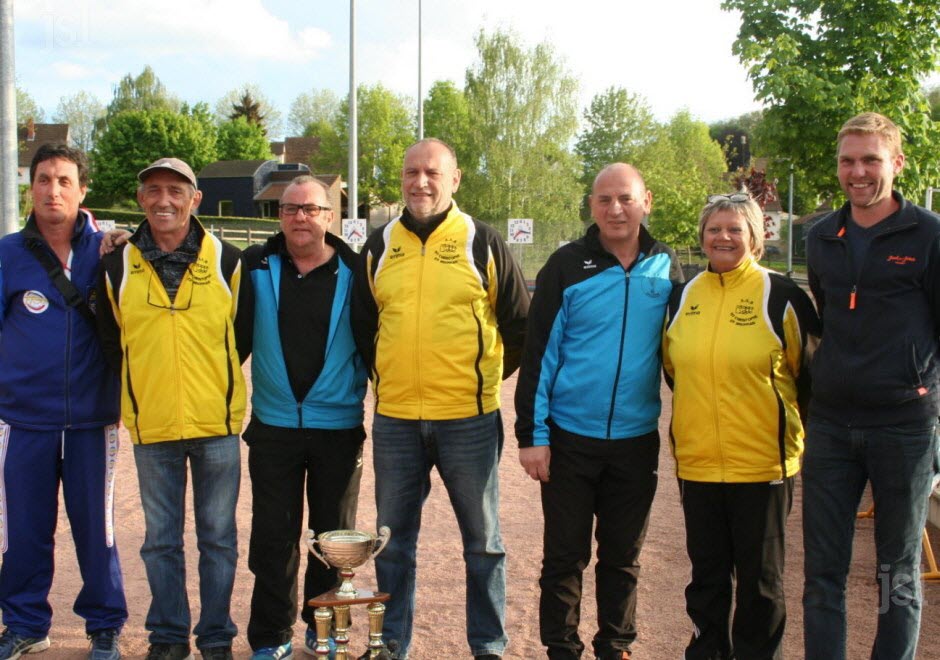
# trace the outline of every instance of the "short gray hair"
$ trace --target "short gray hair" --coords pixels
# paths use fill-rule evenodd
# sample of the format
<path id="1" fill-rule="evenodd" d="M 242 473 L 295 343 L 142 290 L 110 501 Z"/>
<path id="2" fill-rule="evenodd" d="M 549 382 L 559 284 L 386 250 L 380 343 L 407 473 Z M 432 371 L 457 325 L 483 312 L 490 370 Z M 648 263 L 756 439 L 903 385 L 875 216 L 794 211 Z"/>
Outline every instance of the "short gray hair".
<path id="1" fill-rule="evenodd" d="M 707 203 L 701 213 L 698 224 L 698 234 L 700 247 L 703 243 L 705 225 L 712 216 L 721 211 L 732 211 L 742 217 L 750 232 L 750 251 L 755 259 L 760 259 L 764 252 L 764 213 L 757 203 L 750 195 L 746 201 L 734 201 L 724 196 L 720 196 L 714 201 Z"/>

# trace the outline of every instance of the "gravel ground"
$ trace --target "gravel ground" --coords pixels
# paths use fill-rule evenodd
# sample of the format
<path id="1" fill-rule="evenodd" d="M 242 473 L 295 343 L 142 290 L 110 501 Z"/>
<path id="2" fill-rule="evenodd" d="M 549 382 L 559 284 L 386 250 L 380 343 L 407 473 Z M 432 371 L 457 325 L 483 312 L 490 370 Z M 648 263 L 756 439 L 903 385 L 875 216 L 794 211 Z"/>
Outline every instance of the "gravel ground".
<path id="1" fill-rule="evenodd" d="M 683 591 L 689 575 L 681 510 L 668 443 L 664 442 L 661 458 L 660 483 L 643 554 L 638 611 L 639 638 L 634 647 L 635 657 L 653 659 L 680 658 L 691 629 L 684 612 Z M 504 657 L 516 659 L 545 657 L 538 640 L 537 609 L 542 525 L 537 484 L 529 479 L 519 466 L 512 433 L 514 377 L 506 382 L 503 395 L 504 423 L 509 432 L 501 466 L 501 520 L 508 560 L 507 623 L 511 643 Z M 435 472 L 431 494 L 425 506 L 419 550 L 418 589 L 412 659 L 470 658 L 465 640 L 464 591 L 459 533 L 443 487 Z M 121 639 L 125 658 L 143 658 L 148 642 L 143 624 L 150 597 L 144 569 L 138 553 L 144 534 L 132 451 L 125 433 L 120 453 L 116 503 L 117 533 L 131 614 Z M 51 648 L 38 659 L 84 659 L 88 646 L 82 621 L 70 611 L 81 582 L 63 506 L 60 510 L 56 558 L 58 567 L 51 600 L 55 612 Z M 867 658 L 874 633 L 877 595 L 874 574 L 873 521 L 859 520 L 848 590 L 849 624 L 849 659 Z M 788 565 L 786 583 L 789 618 L 785 641 L 785 658 L 802 658 L 802 613 L 800 603 L 802 585 L 801 492 L 797 484 L 794 506 L 788 525 Z M 251 655 L 244 637 L 253 578 L 247 568 L 247 542 L 250 525 L 251 498 L 247 466 L 247 451 L 243 451 L 242 488 L 238 509 L 240 554 L 232 612 L 241 633 L 233 645 L 237 659 Z M 926 584 L 919 659 L 940 659 L 940 584 Z M 358 528 L 374 529 L 373 475 L 367 441 Z M 194 621 L 198 616 L 197 556 L 190 501 L 186 538 L 190 598 Z M 585 596 L 582 612 L 581 636 L 589 644 L 596 611 L 593 601 L 593 566 L 585 572 Z M 357 656 L 366 646 L 365 613 L 353 613 L 359 623 L 350 634 Z M 366 566 L 355 581 L 364 587 L 374 583 L 374 572 Z M 661 428 L 665 440 L 670 408 L 666 390 Z M 931 528 L 933 546 L 940 554 L 940 533 Z M 302 642 L 303 626 L 295 627 L 295 651 Z"/>

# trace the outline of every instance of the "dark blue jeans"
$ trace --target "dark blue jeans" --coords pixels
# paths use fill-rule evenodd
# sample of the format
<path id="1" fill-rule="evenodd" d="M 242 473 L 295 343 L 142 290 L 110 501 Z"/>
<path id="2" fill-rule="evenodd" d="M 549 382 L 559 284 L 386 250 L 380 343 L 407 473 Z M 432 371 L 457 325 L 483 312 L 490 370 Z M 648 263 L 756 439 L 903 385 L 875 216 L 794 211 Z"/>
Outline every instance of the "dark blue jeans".
<path id="1" fill-rule="evenodd" d="M 230 645 L 238 631 L 230 615 L 230 605 L 238 555 L 235 511 L 240 485 L 240 449 L 238 436 L 232 435 L 133 446 L 147 531 L 141 552 L 153 598 L 144 625 L 150 632 L 149 643 L 189 643 L 191 618 L 187 593 L 183 541 L 187 476 L 187 461 L 191 466 L 193 481 L 193 498 L 199 562 L 200 619 L 194 630 L 199 649 Z"/>
<path id="2" fill-rule="evenodd" d="M 845 586 L 851 558 L 857 508 L 867 481 L 871 482 L 875 511 L 876 575 L 879 588 L 878 627 L 871 657 L 878 660 L 912 660 L 915 656 L 920 626 L 922 591 L 920 576 L 921 544 L 936 453 L 936 418 L 897 426 L 850 428 L 812 418 L 808 426 L 803 472 L 803 512 L 805 579 L 803 600 L 805 657 L 809 660 L 838 660 L 846 656 Z"/>
<path id="3" fill-rule="evenodd" d="M 373 448 L 378 526 L 387 525 L 392 532 L 387 547 L 375 558 L 379 589 L 392 595 L 387 604 L 383 634 L 386 641 L 399 640 L 402 657 L 406 657 L 411 638 L 415 599 L 416 554 L 422 507 L 430 491 L 430 469 L 436 466 L 448 492 L 462 537 L 466 572 L 466 601 L 467 639 L 473 655 L 491 654 L 502 655 L 507 642 L 504 624 L 505 596 L 505 553 L 501 539 L 498 512 L 499 497 L 498 466 L 503 440 L 502 423 L 498 410 L 487 414 L 463 419 L 433 421 L 395 419 L 376 413 L 373 424 Z"/>

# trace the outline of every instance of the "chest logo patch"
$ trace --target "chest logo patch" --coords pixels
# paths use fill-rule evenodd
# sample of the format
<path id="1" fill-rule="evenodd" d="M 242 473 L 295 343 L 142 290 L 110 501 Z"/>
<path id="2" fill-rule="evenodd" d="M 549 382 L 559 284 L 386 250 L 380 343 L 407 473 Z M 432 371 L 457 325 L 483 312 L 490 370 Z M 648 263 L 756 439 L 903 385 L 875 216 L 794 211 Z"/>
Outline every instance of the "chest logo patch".
<path id="1" fill-rule="evenodd" d="M 445 239 L 439 247 L 436 248 L 434 257 L 435 261 L 444 264 L 454 264 L 458 262 L 459 258 L 457 243 L 456 239 Z"/>
<path id="2" fill-rule="evenodd" d="M 755 312 L 754 300 L 744 298 L 740 299 L 735 308 L 730 314 L 730 322 L 738 326 L 752 326 L 756 324 L 757 320 L 757 316 Z"/>
<path id="3" fill-rule="evenodd" d="M 888 263 L 893 263 L 899 265 L 905 265 L 917 262 L 916 257 L 907 255 L 890 255 L 887 259 Z"/>
<path id="4" fill-rule="evenodd" d="M 392 260 L 404 257 L 406 255 L 403 251 L 401 246 L 391 248 L 391 253 L 389 256 L 389 260 Z"/>
<path id="5" fill-rule="evenodd" d="M 33 290 L 29 290 L 23 294 L 23 304 L 28 311 L 34 314 L 40 314 L 45 312 L 49 306 L 49 301 L 43 293 Z"/>

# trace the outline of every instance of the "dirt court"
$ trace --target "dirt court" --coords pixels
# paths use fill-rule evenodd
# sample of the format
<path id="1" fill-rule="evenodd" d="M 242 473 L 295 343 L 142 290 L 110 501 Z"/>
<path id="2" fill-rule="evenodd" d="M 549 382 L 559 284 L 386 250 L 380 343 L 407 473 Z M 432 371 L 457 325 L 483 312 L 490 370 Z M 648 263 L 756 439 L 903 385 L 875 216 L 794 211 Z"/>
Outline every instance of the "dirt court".
<path id="1" fill-rule="evenodd" d="M 692 629 L 684 612 L 684 589 L 690 572 L 684 548 L 684 533 L 672 458 L 664 441 L 661 457 L 659 489 L 654 503 L 648 536 L 641 558 L 638 613 L 639 638 L 634 647 L 635 657 L 653 660 L 679 658 Z M 504 423 L 508 433 L 501 466 L 501 521 L 508 561 L 507 624 L 510 643 L 504 658 L 525 659 L 545 657 L 538 640 L 538 577 L 541 557 L 542 525 L 538 486 L 519 467 L 514 437 L 512 396 L 516 377 L 506 382 L 503 393 Z M 431 494 L 424 509 L 418 557 L 418 587 L 412 659 L 419 660 L 470 658 L 465 638 L 464 587 L 460 538 L 444 487 L 435 475 Z M 139 550 L 144 534 L 132 449 L 125 432 L 120 453 L 115 505 L 117 537 L 122 559 L 130 616 L 121 639 L 124 658 L 144 658 L 148 646 L 143 624 L 150 597 Z M 57 572 L 51 600 L 55 610 L 50 649 L 36 659 L 84 659 L 88 648 L 83 622 L 70 609 L 81 584 L 67 519 L 61 506 L 56 551 Z M 855 554 L 849 582 L 849 659 L 868 658 L 875 628 L 877 597 L 874 570 L 872 520 L 858 521 Z M 785 658 L 802 658 L 802 550 L 799 484 L 788 526 L 786 587 L 789 618 L 785 641 Z M 240 553 L 232 611 L 240 632 L 234 643 L 235 658 L 247 658 L 251 654 L 244 636 L 253 578 L 247 568 L 247 543 L 250 526 L 251 496 L 247 465 L 247 450 L 243 447 L 242 485 L 238 511 Z M 925 605 L 918 658 L 940 660 L 940 584 L 925 584 Z M 367 440 L 358 528 L 373 531 L 375 522 L 371 459 Z M 198 616 L 197 555 L 190 500 L 186 538 L 188 584 L 194 623 Z M 593 601 L 593 569 L 585 571 L 585 596 L 582 612 L 581 636 L 589 648 L 596 611 Z M 351 631 L 352 649 L 358 654 L 365 650 L 367 631 L 365 614 L 353 611 L 359 624 Z M 302 658 L 303 625 L 295 626 L 295 658 Z M 669 415 L 669 394 L 664 390 L 664 412 L 660 427 L 665 439 Z M 367 567 L 355 580 L 364 587 L 374 583 L 374 573 Z M 940 534 L 932 528 L 932 545 L 940 553 Z M 372 415 L 367 413 L 367 430 Z"/>

